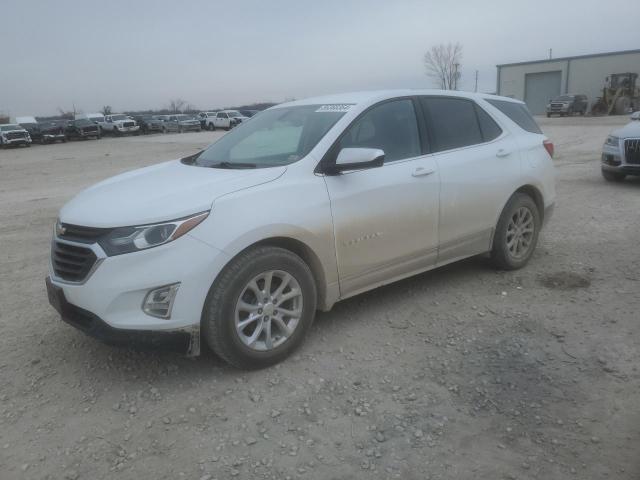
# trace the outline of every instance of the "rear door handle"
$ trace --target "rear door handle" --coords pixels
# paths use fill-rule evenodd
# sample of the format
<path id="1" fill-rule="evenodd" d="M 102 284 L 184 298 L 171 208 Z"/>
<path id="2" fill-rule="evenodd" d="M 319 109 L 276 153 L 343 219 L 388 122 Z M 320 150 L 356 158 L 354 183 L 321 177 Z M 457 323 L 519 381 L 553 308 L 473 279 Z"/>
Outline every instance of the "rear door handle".
<path id="1" fill-rule="evenodd" d="M 414 177 L 418 177 L 430 175 L 434 173 L 435 171 L 434 169 L 430 169 L 422 167 L 417 167 L 412 173 L 413 178 Z"/>
<path id="2" fill-rule="evenodd" d="M 499 157 L 505 157 L 511 154 L 511 151 L 507 149 L 501 148 L 496 152 L 496 156 Z"/>

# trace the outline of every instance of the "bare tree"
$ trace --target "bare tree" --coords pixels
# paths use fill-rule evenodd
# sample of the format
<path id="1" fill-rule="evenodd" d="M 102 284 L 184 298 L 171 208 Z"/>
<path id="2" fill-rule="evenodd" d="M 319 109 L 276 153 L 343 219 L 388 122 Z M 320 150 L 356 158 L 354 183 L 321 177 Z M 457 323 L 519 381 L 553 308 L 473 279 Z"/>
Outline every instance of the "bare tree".
<path id="1" fill-rule="evenodd" d="M 111 115 L 112 113 L 112 107 L 108 105 L 104 105 L 106 106 L 103 106 L 101 111 L 103 115 Z"/>
<path id="2" fill-rule="evenodd" d="M 75 117 L 76 111 L 74 106 L 74 109 L 70 111 L 65 111 L 63 108 L 59 107 L 57 109 L 61 118 L 73 120 Z"/>
<path id="3" fill-rule="evenodd" d="M 173 113 L 181 113 L 187 103 L 185 100 L 178 98 L 177 99 L 173 99 L 169 101 L 169 110 Z"/>
<path id="4" fill-rule="evenodd" d="M 434 46 L 425 54 L 424 61 L 428 76 L 442 89 L 449 90 L 453 90 L 457 89 L 457 84 L 460 77 L 460 64 L 462 57 L 462 46 L 460 43 L 450 44 L 442 44 Z"/>

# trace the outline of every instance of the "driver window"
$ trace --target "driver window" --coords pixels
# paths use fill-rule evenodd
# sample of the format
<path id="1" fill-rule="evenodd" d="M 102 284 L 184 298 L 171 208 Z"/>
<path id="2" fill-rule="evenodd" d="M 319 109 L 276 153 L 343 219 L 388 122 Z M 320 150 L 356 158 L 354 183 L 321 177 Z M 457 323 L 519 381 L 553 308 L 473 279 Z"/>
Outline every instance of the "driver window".
<path id="1" fill-rule="evenodd" d="M 382 149 L 385 153 L 385 163 L 392 161 L 416 157 L 421 155 L 420 141 L 413 103 L 410 99 L 404 99 L 386 102 L 373 107 L 360 117 L 347 131 L 340 141 L 340 148 L 375 148 Z"/>

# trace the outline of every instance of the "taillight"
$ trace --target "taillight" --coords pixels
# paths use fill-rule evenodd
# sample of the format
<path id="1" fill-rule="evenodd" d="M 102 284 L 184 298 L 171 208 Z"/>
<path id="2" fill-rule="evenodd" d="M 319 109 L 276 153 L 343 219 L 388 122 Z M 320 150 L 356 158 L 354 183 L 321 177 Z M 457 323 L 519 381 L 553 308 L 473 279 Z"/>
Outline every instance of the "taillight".
<path id="1" fill-rule="evenodd" d="M 554 146 L 553 142 L 547 139 L 543 141 L 543 145 L 546 150 L 551 158 L 553 158 L 554 154 Z"/>

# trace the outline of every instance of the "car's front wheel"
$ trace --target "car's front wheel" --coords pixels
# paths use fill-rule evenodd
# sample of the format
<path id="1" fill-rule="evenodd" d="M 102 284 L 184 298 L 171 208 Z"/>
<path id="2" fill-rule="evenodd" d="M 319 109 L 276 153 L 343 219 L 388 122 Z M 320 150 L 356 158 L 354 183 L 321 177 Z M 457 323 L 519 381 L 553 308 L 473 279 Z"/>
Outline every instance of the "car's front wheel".
<path id="1" fill-rule="evenodd" d="M 202 334 L 207 343 L 217 355 L 238 368 L 249 369 L 261 368 L 272 365 L 284 359 L 301 344 L 315 316 L 316 304 L 316 288 L 314 278 L 308 265 L 296 254 L 278 247 L 264 246 L 250 249 L 240 254 L 223 270 L 210 289 L 202 316 Z"/>
<path id="2" fill-rule="evenodd" d="M 537 243 L 541 222 L 540 215 L 537 205 L 531 197 L 523 193 L 516 193 L 508 201 L 500 217 L 495 231 L 491 259 L 497 267 L 506 270 L 514 270 L 525 266 L 533 254 Z"/>
<path id="3" fill-rule="evenodd" d="M 623 182 L 626 177 L 626 175 L 622 173 L 614 172 L 602 169 L 601 171 L 603 176 L 605 180 L 615 182 Z"/>

